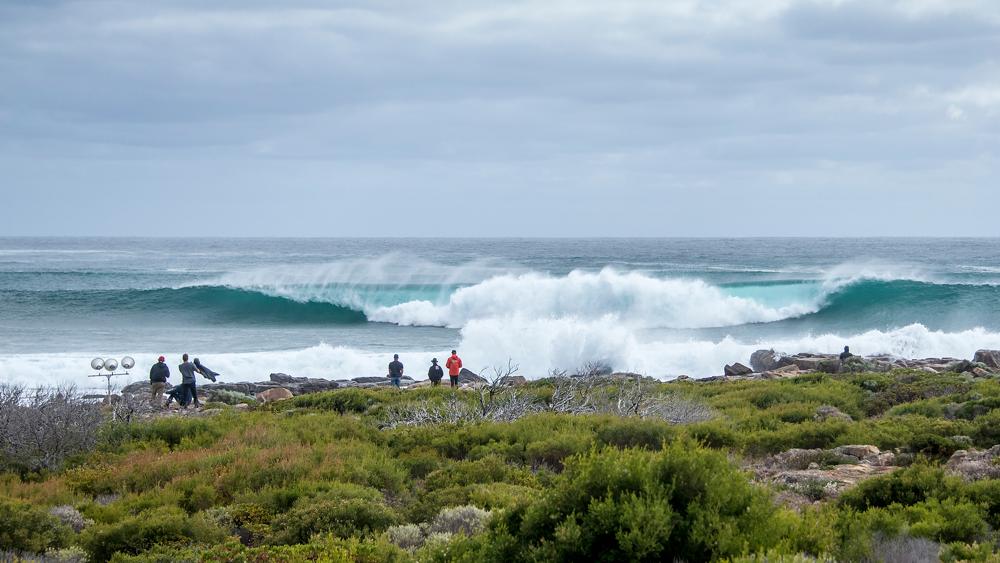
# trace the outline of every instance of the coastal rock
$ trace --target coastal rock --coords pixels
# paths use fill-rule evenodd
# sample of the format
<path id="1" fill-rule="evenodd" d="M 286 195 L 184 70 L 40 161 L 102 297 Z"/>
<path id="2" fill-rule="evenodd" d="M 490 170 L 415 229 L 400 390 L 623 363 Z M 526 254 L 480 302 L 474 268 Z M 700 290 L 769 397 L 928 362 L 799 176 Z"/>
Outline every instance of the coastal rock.
<path id="1" fill-rule="evenodd" d="M 142 394 L 149 395 L 150 391 L 150 382 L 146 381 L 141 381 L 137 382 L 131 383 L 122 388 L 121 393 L 131 395 Z M 170 383 L 166 383 L 165 391 L 169 391 L 173 387 Z M 105 397 L 102 393 L 101 397 Z"/>
<path id="2" fill-rule="evenodd" d="M 787 358 L 802 371 L 815 371 L 819 369 L 822 362 L 832 360 L 840 360 L 834 355 L 806 355 L 801 354 Z"/>
<path id="3" fill-rule="evenodd" d="M 488 381 L 474 372 L 466 368 L 462 368 L 459 374 L 458 379 L 458 384 L 464 384 L 485 383 Z"/>
<path id="4" fill-rule="evenodd" d="M 879 448 L 873 445 L 846 445 L 837 447 L 832 450 L 836 454 L 853 457 L 860 461 L 868 459 L 875 459 L 881 452 Z"/>
<path id="5" fill-rule="evenodd" d="M 817 364 L 816 370 L 823 373 L 834 374 L 840 373 L 841 369 L 841 363 L 839 359 L 823 359 Z"/>
<path id="6" fill-rule="evenodd" d="M 958 373 L 969 372 L 975 367 L 971 361 L 965 360 L 959 360 L 948 364 L 946 371 Z"/>
<path id="7" fill-rule="evenodd" d="M 973 363 L 981 363 L 990 369 L 1000 369 L 1000 350 L 992 350 L 982 349 L 976 351 L 973 358 Z"/>
<path id="8" fill-rule="evenodd" d="M 843 449 L 839 448 L 833 450 L 811 449 L 792 449 L 766 458 L 752 468 L 758 479 L 783 485 L 800 494 L 811 496 L 813 501 L 817 492 L 823 497 L 834 497 L 863 480 L 885 474 L 895 470 L 894 457 L 891 453 L 878 452 L 874 446 L 848 446 Z M 848 455 L 845 451 L 856 455 Z M 863 460 L 858 455 L 865 456 Z"/>
<path id="9" fill-rule="evenodd" d="M 865 464 L 841 464 L 828 469 L 811 469 L 787 471 L 777 473 L 768 477 L 769 481 L 787 486 L 793 489 L 808 489 L 818 484 L 822 486 L 823 497 L 835 498 L 848 489 L 865 480 L 892 472 L 898 468 L 891 466 L 880 466 Z"/>
<path id="10" fill-rule="evenodd" d="M 750 358 L 750 364 L 753 371 L 759 373 L 764 372 L 773 371 L 791 364 L 790 360 L 776 353 L 773 349 L 765 350 L 761 349 L 754 352 Z"/>
<path id="11" fill-rule="evenodd" d="M 795 364 L 790 364 L 763 373 L 761 376 L 765 379 L 779 379 L 789 377 L 795 377 L 802 373 Z"/>
<path id="12" fill-rule="evenodd" d="M 522 386 L 527 384 L 527 380 L 524 376 L 516 375 L 511 375 L 509 376 L 505 376 L 500 379 L 499 384 L 507 386 Z"/>
<path id="13" fill-rule="evenodd" d="M 967 450 L 959 450 L 954 452 L 945 466 L 946 470 L 971 481 L 1000 478 L 1000 466 L 996 462 L 996 458 L 1000 456 L 1000 445 L 996 445 L 985 451 Z"/>
<path id="14" fill-rule="evenodd" d="M 724 372 L 726 376 L 741 376 L 750 374 L 755 372 L 754 370 L 738 362 L 731 365 L 724 366 Z"/>
<path id="15" fill-rule="evenodd" d="M 375 376 L 373 377 L 361 377 L 353 378 L 352 381 L 360 384 L 381 383 L 390 382 L 390 378 L 383 376 Z"/>
<path id="16" fill-rule="evenodd" d="M 991 372 L 984 368 L 978 366 L 973 368 L 970 372 L 974 377 L 983 378 L 993 376 L 992 372 Z"/>

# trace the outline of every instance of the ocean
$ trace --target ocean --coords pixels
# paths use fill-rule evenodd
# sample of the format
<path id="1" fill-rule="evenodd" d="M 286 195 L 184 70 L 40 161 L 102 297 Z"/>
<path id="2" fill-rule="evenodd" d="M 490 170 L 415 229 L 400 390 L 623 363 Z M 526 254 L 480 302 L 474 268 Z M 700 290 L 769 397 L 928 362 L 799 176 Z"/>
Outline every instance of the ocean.
<path id="1" fill-rule="evenodd" d="M 423 378 L 432 357 L 443 358 L 456 347 L 468 367 L 477 371 L 512 360 L 529 379 L 595 362 L 663 379 L 719 375 L 725 363 L 747 362 L 751 352 L 764 347 L 786 352 L 839 352 L 845 344 L 858 354 L 885 353 L 903 357 L 970 356 L 979 348 L 1000 348 L 1000 239 L 228 239 L 0 238 L 0 380 L 34 385 L 71 384 L 95 389 L 103 384 L 89 367 L 91 358 L 134 356 L 138 365 L 115 383 L 143 380 L 156 356 L 163 354 L 175 366 L 182 352 L 199 357 L 227 381 L 265 381 L 272 372 L 331 379 L 384 375 L 392 354 L 398 353 L 412 376 Z"/>

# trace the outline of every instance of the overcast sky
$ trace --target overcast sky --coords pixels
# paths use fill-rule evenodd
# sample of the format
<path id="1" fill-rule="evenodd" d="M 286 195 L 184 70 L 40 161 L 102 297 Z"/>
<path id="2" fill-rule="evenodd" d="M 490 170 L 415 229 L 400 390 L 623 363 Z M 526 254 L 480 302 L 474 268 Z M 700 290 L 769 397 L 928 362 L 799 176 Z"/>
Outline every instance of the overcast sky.
<path id="1" fill-rule="evenodd" d="M 0 235 L 489 236 L 1000 235 L 1000 3 L 996 0 L 858 0 L 455 1 L 137 0 L 132 2 L 0 0 Z"/>

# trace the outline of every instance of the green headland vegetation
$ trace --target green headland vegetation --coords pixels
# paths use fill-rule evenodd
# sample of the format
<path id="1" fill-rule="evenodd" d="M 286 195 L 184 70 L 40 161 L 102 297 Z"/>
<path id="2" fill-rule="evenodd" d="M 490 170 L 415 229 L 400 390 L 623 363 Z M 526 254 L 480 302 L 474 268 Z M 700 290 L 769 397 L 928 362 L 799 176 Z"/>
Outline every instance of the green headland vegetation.
<path id="1" fill-rule="evenodd" d="M 72 398 L 50 396 L 28 407 L 8 402 L 3 405 L 3 471 L 0 481 L 0 547 L 12 556 L 55 561 L 464 561 L 477 563 L 531 561 L 845 561 L 996 560 L 1000 535 L 1000 478 L 987 450 L 1000 442 L 1000 380 L 953 373 L 898 370 L 886 373 L 810 374 L 771 380 L 661 383 L 627 376 L 563 378 L 487 386 L 479 390 L 358 388 L 305 395 L 272 404 L 245 407 L 213 403 L 200 413 L 146 418 L 104 414 L 100 419 L 38 414 Z"/>

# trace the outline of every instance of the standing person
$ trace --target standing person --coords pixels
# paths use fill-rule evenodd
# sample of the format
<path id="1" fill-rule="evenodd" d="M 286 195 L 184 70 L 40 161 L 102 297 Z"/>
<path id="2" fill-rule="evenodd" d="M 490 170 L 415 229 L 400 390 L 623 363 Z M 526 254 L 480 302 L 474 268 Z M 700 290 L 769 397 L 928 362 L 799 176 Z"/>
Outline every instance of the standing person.
<path id="1" fill-rule="evenodd" d="M 446 362 L 446 366 L 449 371 L 450 381 L 451 387 L 457 387 L 458 383 L 458 378 L 461 372 L 462 366 L 462 361 L 455 350 L 451 350 L 451 355 Z"/>
<path id="2" fill-rule="evenodd" d="M 167 380 L 170 376 L 169 369 L 165 362 L 165 356 L 160 356 L 157 362 L 151 367 L 149 376 L 150 378 L 150 385 L 151 391 L 150 402 L 153 407 L 158 408 L 163 407 L 163 394 Z"/>
<path id="3" fill-rule="evenodd" d="M 428 377 L 434 387 L 439 386 L 440 382 L 443 377 L 443 370 L 438 364 L 438 360 L 434 357 L 431 362 L 432 364 L 428 371 Z"/>
<path id="4" fill-rule="evenodd" d="M 398 354 L 394 354 L 394 360 L 388 364 L 389 376 L 394 387 L 400 388 L 401 379 L 403 375 L 404 369 L 403 363 L 399 361 L 399 357 Z"/>
<path id="5" fill-rule="evenodd" d="M 182 407 L 186 408 L 189 403 L 193 400 L 195 408 L 200 408 L 200 403 L 198 399 L 196 387 L 196 373 L 197 369 L 195 365 L 188 361 L 189 357 L 185 352 L 182 357 L 183 362 L 178 368 L 182 376 L 183 398 L 181 402 Z"/>

